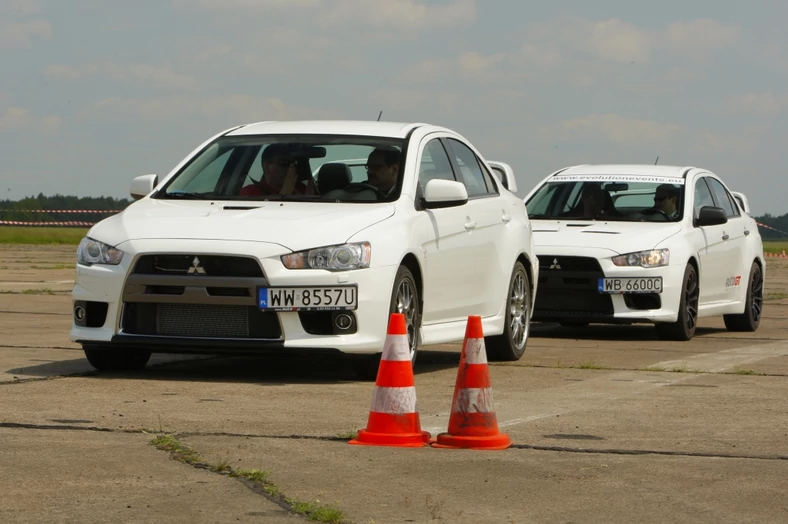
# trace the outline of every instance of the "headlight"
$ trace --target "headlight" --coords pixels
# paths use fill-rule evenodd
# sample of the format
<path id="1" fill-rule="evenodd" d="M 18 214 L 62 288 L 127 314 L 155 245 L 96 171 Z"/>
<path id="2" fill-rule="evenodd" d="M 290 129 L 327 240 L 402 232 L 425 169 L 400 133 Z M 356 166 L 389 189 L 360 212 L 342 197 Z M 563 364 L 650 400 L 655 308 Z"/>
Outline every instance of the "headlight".
<path id="1" fill-rule="evenodd" d="M 317 248 L 282 256 L 281 259 L 284 266 L 289 269 L 322 269 L 332 271 L 341 271 L 368 268 L 371 256 L 371 245 L 367 242 Z"/>
<path id="2" fill-rule="evenodd" d="M 669 249 L 652 250 L 636 252 L 617 256 L 612 258 L 613 263 L 617 266 L 639 266 L 647 268 L 666 266 L 669 262 Z"/>
<path id="3" fill-rule="evenodd" d="M 77 262 L 82 265 L 104 264 L 113 265 L 119 264 L 122 259 L 124 252 L 118 249 L 88 237 L 84 237 L 80 243 L 77 250 Z"/>

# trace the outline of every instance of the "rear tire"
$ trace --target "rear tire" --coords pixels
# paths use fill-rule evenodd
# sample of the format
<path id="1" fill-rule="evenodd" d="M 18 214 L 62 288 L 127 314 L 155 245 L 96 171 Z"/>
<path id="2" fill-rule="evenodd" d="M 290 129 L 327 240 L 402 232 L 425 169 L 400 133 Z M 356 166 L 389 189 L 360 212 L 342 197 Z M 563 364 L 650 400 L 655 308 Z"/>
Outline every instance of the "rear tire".
<path id="1" fill-rule="evenodd" d="M 501 335 L 485 337 L 485 343 L 488 360 L 493 361 L 518 361 L 524 353 L 526 348 L 530 331 L 531 295 L 531 289 L 528 276 L 522 263 L 517 261 L 514 266 L 508 287 L 507 296 L 504 331 Z"/>
<path id="2" fill-rule="evenodd" d="M 412 272 L 404 265 L 398 269 L 392 290 L 387 324 L 391 314 L 396 313 L 404 314 L 405 318 L 411 355 L 411 363 L 414 369 L 420 344 L 421 311 L 419 290 Z M 353 366 L 358 379 L 365 381 L 376 380 L 380 361 L 383 352 L 370 355 L 353 356 Z"/>
<path id="3" fill-rule="evenodd" d="M 729 331 L 748 332 L 755 332 L 759 326 L 762 314 L 763 300 L 763 292 L 764 282 L 762 270 L 758 264 L 754 262 L 752 265 L 749 276 L 747 294 L 745 302 L 745 311 L 741 314 L 729 314 L 723 316 L 725 325 Z"/>
<path id="4" fill-rule="evenodd" d="M 151 352 L 142 350 L 116 349 L 82 348 L 88 361 L 93 367 L 100 371 L 137 371 L 145 368 L 151 356 Z"/>
<path id="5" fill-rule="evenodd" d="M 690 340 L 695 334 L 698 317 L 699 289 L 699 284 L 697 272 L 692 264 L 688 264 L 685 270 L 679 308 L 677 321 L 672 323 L 657 323 L 655 326 L 658 338 L 663 340 L 686 341 Z"/>

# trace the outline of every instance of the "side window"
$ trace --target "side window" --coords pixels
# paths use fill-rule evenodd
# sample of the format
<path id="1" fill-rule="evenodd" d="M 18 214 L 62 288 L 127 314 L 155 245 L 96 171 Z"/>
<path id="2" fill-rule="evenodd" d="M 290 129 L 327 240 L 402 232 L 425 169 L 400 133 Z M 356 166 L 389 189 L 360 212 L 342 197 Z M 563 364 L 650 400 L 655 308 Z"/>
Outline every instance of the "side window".
<path id="1" fill-rule="evenodd" d="M 699 216 L 700 209 L 705 206 L 714 206 L 714 202 L 710 191 L 706 183 L 707 178 L 705 177 L 697 179 L 694 192 L 693 217 L 696 218 Z"/>
<path id="2" fill-rule="evenodd" d="M 709 184 L 715 200 L 718 206 L 724 209 L 728 218 L 740 216 L 738 208 L 725 188 L 718 180 L 708 177 L 706 179 Z"/>
<path id="3" fill-rule="evenodd" d="M 422 194 L 426 185 L 430 180 L 437 179 L 456 181 L 447 153 L 439 139 L 433 139 L 428 142 L 424 148 L 419 168 L 419 184 Z"/>
<path id="4" fill-rule="evenodd" d="M 455 139 L 448 138 L 455 159 L 460 169 L 462 180 L 466 187 L 469 197 L 497 194 L 497 189 L 491 175 L 487 170 L 482 168 L 478 159 L 472 150 L 461 142 Z"/>

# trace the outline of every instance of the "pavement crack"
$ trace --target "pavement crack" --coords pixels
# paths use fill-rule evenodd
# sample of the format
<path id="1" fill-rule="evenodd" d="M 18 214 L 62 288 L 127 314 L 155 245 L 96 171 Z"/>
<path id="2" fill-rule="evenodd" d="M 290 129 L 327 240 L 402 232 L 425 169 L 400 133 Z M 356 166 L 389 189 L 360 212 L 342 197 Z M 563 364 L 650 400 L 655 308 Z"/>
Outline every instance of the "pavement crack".
<path id="1" fill-rule="evenodd" d="M 73 314 L 71 313 L 45 312 L 24 311 L 0 310 L 0 314 L 12 314 L 35 315 L 41 315 L 62 316 L 70 316 Z"/>
<path id="2" fill-rule="evenodd" d="M 547 446 L 520 444 L 513 444 L 511 448 L 518 449 L 523 449 L 541 451 L 597 454 L 624 455 L 655 455 L 685 457 L 714 458 L 739 459 L 780 461 L 788 461 L 788 455 L 770 454 L 728 453 L 700 452 L 655 450 L 619 449 L 589 448 L 576 448 L 560 446 Z"/>

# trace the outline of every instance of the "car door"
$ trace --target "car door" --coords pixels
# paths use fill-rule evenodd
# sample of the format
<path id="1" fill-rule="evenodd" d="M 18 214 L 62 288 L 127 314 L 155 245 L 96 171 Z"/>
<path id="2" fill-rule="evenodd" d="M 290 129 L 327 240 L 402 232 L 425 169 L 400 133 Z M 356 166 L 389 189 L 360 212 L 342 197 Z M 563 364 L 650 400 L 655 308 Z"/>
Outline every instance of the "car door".
<path id="1" fill-rule="evenodd" d="M 423 305 L 422 324 L 427 325 L 454 320 L 460 320 L 475 312 L 473 306 L 478 290 L 478 283 L 473 277 L 475 270 L 474 250 L 469 238 L 472 234 L 475 217 L 471 215 L 472 206 L 466 204 L 452 207 L 421 210 L 418 227 L 421 238 L 421 250 L 424 261 Z M 431 179 L 440 179 L 458 181 L 448 154 L 439 136 L 431 135 L 425 138 L 419 153 L 419 184 L 418 199 L 424 194 L 424 188 Z"/>
<path id="2" fill-rule="evenodd" d="M 499 312 L 505 293 L 502 281 L 508 284 L 510 269 L 503 260 L 507 251 L 505 246 L 506 224 L 511 221 L 512 210 L 501 196 L 492 175 L 484 164 L 469 146 L 456 138 L 446 138 L 445 142 L 456 171 L 465 185 L 469 198 L 467 206 L 473 219 L 469 236 L 465 237 L 473 252 L 473 273 L 468 277 L 476 281 L 477 292 L 472 298 L 472 307 L 475 315 L 490 316 Z"/>
<path id="3" fill-rule="evenodd" d="M 729 265 L 725 259 L 731 244 L 726 243 L 727 237 L 726 228 L 727 224 L 708 226 L 695 226 L 702 233 L 704 246 L 699 253 L 700 263 L 700 290 L 699 305 L 706 305 L 722 301 L 724 296 L 725 281 Z M 693 204 L 693 220 L 697 219 L 701 207 L 708 206 L 717 206 L 708 183 L 710 177 L 703 176 L 696 179 Z"/>
<path id="4" fill-rule="evenodd" d="M 739 301 L 742 297 L 742 289 L 746 290 L 749 273 L 749 261 L 745 261 L 746 241 L 750 233 L 748 228 L 749 220 L 742 215 L 732 196 L 719 179 L 707 176 L 707 182 L 711 190 L 716 206 L 725 210 L 728 222 L 723 225 L 722 236 L 725 265 L 725 272 L 722 276 L 722 286 L 720 300 L 725 301 Z"/>

